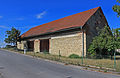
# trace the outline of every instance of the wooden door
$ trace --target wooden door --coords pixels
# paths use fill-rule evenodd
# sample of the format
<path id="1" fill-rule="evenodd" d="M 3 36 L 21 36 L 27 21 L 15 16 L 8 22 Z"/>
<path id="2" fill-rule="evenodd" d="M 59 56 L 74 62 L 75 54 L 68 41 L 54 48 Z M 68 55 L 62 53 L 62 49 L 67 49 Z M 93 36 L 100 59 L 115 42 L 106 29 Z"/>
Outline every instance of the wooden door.
<path id="1" fill-rule="evenodd" d="M 40 40 L 40 52 L 49 52 L 49 39 L 43 39 L 45 40 Z"/>
<path id="2" fill-rule="evenodd" d="M 34 49 L 34 41 L 27 41 L 28 50 L 31 51 L 35 50 Z"/>

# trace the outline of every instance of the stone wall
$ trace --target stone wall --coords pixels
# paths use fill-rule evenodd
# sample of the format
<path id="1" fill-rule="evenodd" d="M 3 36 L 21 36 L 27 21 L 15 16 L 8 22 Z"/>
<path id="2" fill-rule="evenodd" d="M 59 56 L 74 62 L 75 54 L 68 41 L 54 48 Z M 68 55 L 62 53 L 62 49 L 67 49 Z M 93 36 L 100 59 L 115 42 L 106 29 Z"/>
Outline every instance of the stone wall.
<path id="1" fill-rule="evenodd" d="M 40 40 L 36 39 L 34 42 L 34 52 L 40 52 Z"/>
<path id="2" fill-rule="evenodd" d="M 83 45 L 82 40 L 82 33 L 78 33 L 70 36 L 66 35 L 68 36 L 64 36 L 53 38 L 50 39 L 50 54 L 57 55 L 59 55 L 59 50 L 60 52 L 60 54 L 63 56 L 68 56 L 72 54 L 79 54 L 77 55 L 82 56 L 82 49 Z M 86 34 L 84 34 L 84 57 L 86 54 Z"/>
<path id="3" fill-rule="evenodd" d="M 51 37 L 50 41 L 49 39 L 49 53 L 55 55 L 59 55 L 59 52 L 60 50 L 60 54 L 63 56 L 68 56 L 72 54 L 76 54 L 80 56 L 82 56 L 83 44 L 82 36 L 82 32 L 80 31 L 76 33 L 63 34 L 58 36 L 55 36 Z M 39 39 L 35 39 L 34 42 L 34 52 L 40 52 L 40 40 Z M 20 41 L 22 42 L 17 42 L 17 48 L 23 50 L 24 50 L 24 44 L 25 46 L 27 41 Z M 84 56 L 86 56 L 86 33 L 84 33 Z"/>
<path id="4" fill-rule="evenodd" d="M 45 39 L 50 39 L 49 50 L 50 54 L 57 55 L 59 55 L 59 50 L 60 52 L 60 54 L 63 56 L 68 56 L 72 54 L 79 54 L 77 55 L 82 56 L 83 43 L 81 42 L 83 42 L 82 39 L 82 33 L 80 29 L 76 30 L 68 32 L 68 31 L 63 33 L 63 31 L 59 33 L 55 33 L 50 35 L 40 36 L 29 39 L 28 38 L 28 42 L 30 40 L 35 40 L 34 43 L 34 51 L 36 52 L 40 52 L 40 41 L 38 40 L 42 39 L 40 40 Z M 86 30 L 84 34 L 84 56 L 86 56 L 86 53 L 88 49 L 90 44 L 92 41 L 93 37 L 97 36 L 100 29 L 104 28 L 104 27 L 107 23 L 107 22 L 103 14 L 101 9 L 99 9 L 95 14 L 90 17 L 90 18 L 83 27 Z M 24 41 L 21 41 L 21 43 L 18 42 L 17 45 L 18 49 L 24 49 Z"/>
<path id="5" fill-rule="evenodd" d="M 19 42 L 17 42 L 17 49 L 21 49 L 21 43 Z"/>
<path id="6" fill-rule="evenodd" d="M 23 50 L 24 50 L 24 45 L 26 45 L 26 41 L 20 41 L 22 42 L 17 42 L 17 48 Z"/>
<path id="7" fill-rule="evenodd" d="M 92 16 L 91 17 L 87 22 L 85 25 L 86 32 L 87 34 L 86 33 L 87 38 L 86 36 L 87 46 L 86 45 L 88 51 L 89 46 L 91 43 L 94 37 L 97 36 L 99 31 L 105 27 L 106 24 L 107 26 L 107 22 L 105 16 L 103 14 L 101 9 L 100 9 L 98 10 L 97 10 L 95 14 Z"/>

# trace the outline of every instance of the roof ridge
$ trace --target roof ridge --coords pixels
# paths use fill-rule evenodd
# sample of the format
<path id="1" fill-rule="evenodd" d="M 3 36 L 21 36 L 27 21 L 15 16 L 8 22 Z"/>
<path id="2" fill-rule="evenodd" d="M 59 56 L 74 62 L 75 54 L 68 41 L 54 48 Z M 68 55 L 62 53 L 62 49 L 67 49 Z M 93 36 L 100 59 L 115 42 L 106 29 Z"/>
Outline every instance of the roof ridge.
<path id="1" fill-rule="evenodd" d="M 94 8 L 80 12 L 79 13 L 73 14 L 69 16 L 64 17 L 59 19 L 54 20 L 50 22 L 45 23 L 37 26 L 35 27 L 41 27 L 39 26 L 43 25 L 53 22 L 64 19 L 73 15 L 75 15 L 85 12 L 95 9 L 97 10 L 98 9 L 102 7 L 97 7 L 95 8 Z M 34 28 L 34 27 L 33 26 L 33 28 Z"/>
<path id="2" fill-rule="evenodd" d="M 97 8 L 93 8 L 82 12 L 76 13 L 78 14 L 73 14 L 69 16 L 67 16 L 63 18 L 58 19 L 44 24 L 42 24 L 38 26 L 32 28 L 26 32 L 21 35 L 21 37 L 27 37 L 33 35 L 31 36 L 35 35 L 33 36 L 38 35 L 49 32 L 53 32 L 63 29 L 72 27 L 76 27 L 77 25 L 80 26 L 84 26 L 84 25 L 93 14 L 100 8 L 102 7 L 95 7 Z"/>

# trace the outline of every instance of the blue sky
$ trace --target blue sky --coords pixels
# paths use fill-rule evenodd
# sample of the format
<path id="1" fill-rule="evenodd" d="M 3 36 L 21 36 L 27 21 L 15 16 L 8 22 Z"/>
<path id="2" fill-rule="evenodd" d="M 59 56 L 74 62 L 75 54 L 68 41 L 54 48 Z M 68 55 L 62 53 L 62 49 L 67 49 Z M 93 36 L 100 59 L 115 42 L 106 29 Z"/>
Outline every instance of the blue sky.
<path id="1" fill-rule="evenodd" d="M 2 43 L 2 45 L 4 44 L 5 32 L 6 30 L 10 30 L 11 27 L 14 27 L 22 31 L 20 32 L 23 33 L 30 29 L 31 28 L 36 26 L 39 25 L 52 21 L 58 19 L 74 14 L 90 9 L 100 6 L 101 7 L 108 22 L 110 27 L 113 28 L 115 28 L 120 27 L 119 25 L 120 23 L 120 18 L 117 17 L 115 12 L 113 12 L 112 7 L 114 5 L 119 3 L 116 3 L 116 0 L 0 0 L 0 46 Z"/>

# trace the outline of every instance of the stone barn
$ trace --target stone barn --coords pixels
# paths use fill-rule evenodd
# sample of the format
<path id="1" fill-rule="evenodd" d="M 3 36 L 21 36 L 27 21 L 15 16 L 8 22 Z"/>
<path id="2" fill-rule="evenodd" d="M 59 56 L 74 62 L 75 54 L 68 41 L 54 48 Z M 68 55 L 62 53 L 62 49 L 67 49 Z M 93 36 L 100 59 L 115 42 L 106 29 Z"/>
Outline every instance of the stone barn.
<path id="1" fill-rule="evenodd" d="M 59 55 L 59 53 L 63 56 L 68 56 L 72 54 L 76 54 L 80 56 L 84 55 L 85 56 L 86 56 L 88 47 L 89 47 L 90 43 L 91 43 L 94 36 L 98 35 L 98 29 L 100 29 L 104 28 L 105 25 L 108 25 L 107 21 L 103 13 L 101 8 L 100 7 L 96 7 L 98 8 L 95 8 L 82 12 L 69 16 L 63 18 L 47 23 L 34 27 L 29 30 L 21 35 L 21 37 L 20 41 L 17 42 L 17 48 L 23 50 L 25 46 L 28 49 L 26 50 L 31 50 L 35 52 L 49 52 L 51 54 L 55 55 Z"/>

